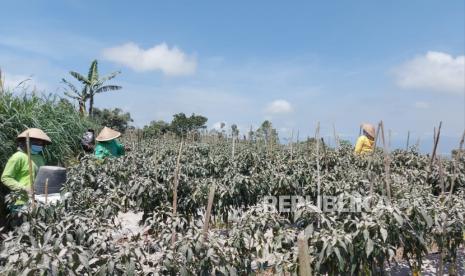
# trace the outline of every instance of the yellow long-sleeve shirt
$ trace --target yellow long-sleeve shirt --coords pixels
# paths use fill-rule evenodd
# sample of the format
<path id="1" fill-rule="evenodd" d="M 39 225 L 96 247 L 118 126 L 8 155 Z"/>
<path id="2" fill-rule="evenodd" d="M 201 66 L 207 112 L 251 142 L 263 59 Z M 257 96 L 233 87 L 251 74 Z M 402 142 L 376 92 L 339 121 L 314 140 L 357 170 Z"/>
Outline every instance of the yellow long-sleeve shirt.
<path id="1" fill-rule="evenodd" d="M 21 197 L 16 201 L 16 205 L 22 205 L 26 203 L 28 199 L 27 195 L 26 190 L 31 188 L 28 163 L 28 158 L 27 154 L 21 151 L 18 151 L 10 157 L 5 167 L 1 177 L 1 180 L 10 190 L 19 191 L 21 192 Z M 41 154 L 32 154 L 31 156 L 33 172 L 33 181 L 37 174 L 38 170 L 41 166 L 45 165 L 45 161 Z"/>
<path id="2" fill-rule="evenodd" d="M 374 148 L 374 140 L 369 139 L 367 136 L 363 135 L 359 137 L 356 143 L 355 150 L 354 152 L 357 154 L 364 154 L 373 152 Z"/>

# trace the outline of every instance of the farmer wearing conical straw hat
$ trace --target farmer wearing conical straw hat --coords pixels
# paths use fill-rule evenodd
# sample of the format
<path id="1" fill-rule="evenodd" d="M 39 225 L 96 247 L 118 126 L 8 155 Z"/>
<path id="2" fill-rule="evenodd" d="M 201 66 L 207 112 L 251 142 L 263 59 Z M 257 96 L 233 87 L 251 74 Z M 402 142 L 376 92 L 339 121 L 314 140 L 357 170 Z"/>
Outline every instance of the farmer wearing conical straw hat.
<path id="1" fill-rule="evenodd" d="M 372 125 L 367 123 L 363 123 L 362 126 L 363 133 L 358 139 L 356 143 L 355 149 L 355 153 L 358 154 L 364 154 L 373 152 L 374 148 L 375 138 L 375 127 Z"/>
<path id="2" fill-rule="evenodd" d="M 39 168 L 45 164 L 45 160 L 42 153 L 44 147 L 52 142 L 45 132 L 40 129 L 34 128 L 29 128 L 17 136 L 18 151 L 10 157 L 5 167 L 1 177 L 2 183 L 12 191 L 16 191 L 20 192 L 20 196 L 13 207 L 14 210 L 24 205 L 28 200 L 28 196 L 32 189 L 31 185 L 29 165 L 27 149 L 27 137 L 29 133 L 30 145 L 30 153 L 32 164 L 32 183 L 37 173 Z"/>
<path id="3" fill-rule="evenodd" d="M 95 148 L 95 156 L 100 159 L 108 157 L 117 157 L 121 156 L 125 154 L 125 149 L 123 145 L 116 140 L 117 138 L 121 136 L 121 133 L 105 126 L 96 138 L 97 144 Z"/>

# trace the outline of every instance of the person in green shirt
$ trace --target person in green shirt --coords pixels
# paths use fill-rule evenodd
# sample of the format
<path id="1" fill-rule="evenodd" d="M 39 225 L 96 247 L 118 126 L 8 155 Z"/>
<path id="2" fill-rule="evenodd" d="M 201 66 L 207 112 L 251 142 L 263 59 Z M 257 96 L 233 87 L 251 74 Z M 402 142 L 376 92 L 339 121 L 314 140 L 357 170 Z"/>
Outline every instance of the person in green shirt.
<path id="1" fill-rule="evenodd" d="M 19 208 L 27 203 L 32 188 L 30 177 L 32 177 L 32 184 L 40 167 L 45 165 L 45 160 L 42 153 L 44 147 L 52 142 L 50 138 L 41 130 L 36 128 L 31 128 L 26 130 L 17 137 L 18 147 L 18 151 L 10 157 L 5 167 L 1 176 L 1 182 L 11 191 L 16 191 L 20 193 L 20 197 L 16 200 L 14 208 Z M 32 176 L 30 175 L 27 150 L 26 138 L 29 132 L 30 142 L 32 166 Z"/>
<path id="2" fill-rule="evenodd" d="M 96 138 L 97 144 L 95 148 L 95 156 L 99 159 L 103 159 L 107 157 L 119 157 L 125 155 L 125 147 L 120 143 L 116 139 L 121 136 L 121 133 L 105 126 Z"/>

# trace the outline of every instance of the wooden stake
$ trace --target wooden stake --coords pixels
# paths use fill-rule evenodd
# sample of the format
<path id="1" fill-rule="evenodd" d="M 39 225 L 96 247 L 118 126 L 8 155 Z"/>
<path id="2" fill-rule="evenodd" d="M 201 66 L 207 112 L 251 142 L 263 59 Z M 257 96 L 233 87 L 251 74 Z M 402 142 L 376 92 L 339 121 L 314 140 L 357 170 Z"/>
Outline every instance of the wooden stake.
<path id="1" fill-rule="evenodd" d="M 34 179 L 34 173 L 32 163 L 31 154 L 31 150 L 30 137 L 29 132 L 27 132 L 26 137 L 28 162 L 29 177 L 29 181 L 31 189 L 31 203 L 32 207 L 35 207 L 35 198 Z"/>
<path id="2" fill-rule="evenodd" d="M 378 124 L 376 132 L 374 144 L 374 147 L 373 154 L 376 149 L 377 145 L 377 143 L 381 127 L 381 125 L 382 121 L 381 120 Z"/>
<path id="3" fill-rule="evenodd" d="M 48 187 L 49 179 L 47 178 L 45 182 L 45 204 L 47 204 L 48 200 Z"/>
<path id="4" fill-rule="evenodd" d="M 406 151 L 408 151 L 409 147 L 410 133 L 410 131 L 408 131 L 407 139 L 406 146 Z"/>
<path id="5" fill-rule="evenodd" d="M 432 154 L 431 161 L 430 165 L 432 166 L 435 159 L 437 148 L 440 136 L 440 133 L 442 125 L 442 120 L 439 125 L 439 127 L 437 133 L 434 138 L 434 144 Z M 436 134 L 436 130 L 435 128 L 435 132 Z"/>
<path id="6" fill-rule="evenodd" d="M 290 144 L 290 158 L 292 162 L 293 159 L 293 143 L 294 131 L 293 129 L 291 133 Z"/>
<path id="7" fill-rule="evenodd" d="M 328 165 L 327 158 L 327 148 L 323 137 L 320 138 L 322 144 L 323 154 L 323 158 L 325 165 L 326 169 L 325 170 L 327 174 L 328 172 L 328 168 L 327 163 Z"/>
<path id="8" fill-rule="evenodd" d="M 320 171 L 319 152 L 319 146 L 320 138 L 319 140 L 320 128 L 320 124 L 318 121 L 316 132 L 315 134 L 316 138 L 316 154 L 317 160 L 316 158 L 317 164 L 317 205 L 320 210 L 321 210 L 322 206 L 321 205 L 321 184 Z"/>
<path id="9" fill-rule="evenodd" d="M 464 143 L 465 137 L 465 130 L 464 132 L 459 143 L 459 151 L 456 155 L 455 158 L 452 159 L 452 163 L 454 168 L 454 175 L 451 181 L 451 185 L 447 201 L 449 202 L 451 196 L 454 189 L 455 183 L 457 176 L 458 173 L 457 168 L 457 164 L 460 160 Z"/>
<path id="10" fill-rule="evenodd" d="M 173 224 L 177 213 L 177 189 L 179 181 L 179 180 L 180 160 L 183 147 L 183 140 L 181 140 L 180 147 L 178 153 L 175 171 L 173 187 Z M 174 244 L 176 237 L 175 232 L 175 228 L 173 228 L 172 241 L 173 245 Z"/>
<path id="11" fill-rule="evenodd" d="M 416 142 L 416 146 L 417 150 L 419 150 L 421 141 L 421 139 L 419 136 Z"/>
<path id="12" fill-rule="evenodd" d="M 215 185 L 211 185 L 208 199 L 208 203 L 206 211 L 205 220 L 203 229 L 203 233 L 204 241 L 206 241 L 208 237 L 208 232 L 210 219 L 213 202 L 215 193 Z"/>
<path id="13" fill-rule="evenodd" d="M 304 231 L 303 231 L 299 234 L 298 239 L 298 249 L 299 269 L 299 275 L 302 276 L 308 276 L 312 275 L 312 271 L 311 269 L 309 256 L 308 247 L 308 243 L 307 238 L 305 235 Z"/>
<path id="14" fill-rule="evenodd" d="M 386 192 L 386 194 L 388 198 L 389 202 L 391 200 L 390 181 L 390 166 L 389 151 L 388 146 L 385 140 L 384 125 L 383 121 L 382 120 L 380 124 L 381 128 L 381 135 L 382 141 L 384 148 L 384 154 L 385 172 Z"/>
<path id="15" fill-rule="evenodd" d="M 339 139 L 336 132 L 335 124 L 333 122 L 333 132 L 335 143 L 335 147 L 338 152 L 339 149 Z"/>

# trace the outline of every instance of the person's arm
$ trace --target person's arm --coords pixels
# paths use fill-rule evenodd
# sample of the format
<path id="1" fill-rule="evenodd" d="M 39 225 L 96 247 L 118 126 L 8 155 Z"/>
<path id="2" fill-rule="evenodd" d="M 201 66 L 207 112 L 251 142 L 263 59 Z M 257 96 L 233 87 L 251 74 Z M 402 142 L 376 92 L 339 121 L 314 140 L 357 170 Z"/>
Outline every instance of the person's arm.
<path id="1" fill-rule="evenodd" d="M 354 152 L 357 154 L 360 154 L 361 153 L 364 142 L 364 137 L 362 136 L 360 136 L 357 140 Z"/>
<path id="2" fill-rule="evenodd" d="M 8 161 L 2 174 L 1 179 L 2 183 L 10 189 L 10 190 L 15 191 L 19 191 L 24 190 L 24 188 L 22 184 L 15 179 L 15 177 L 20 171 L 24 164 L 22 159 L 17 157 L 18 156 L 12 156 Z"/>

